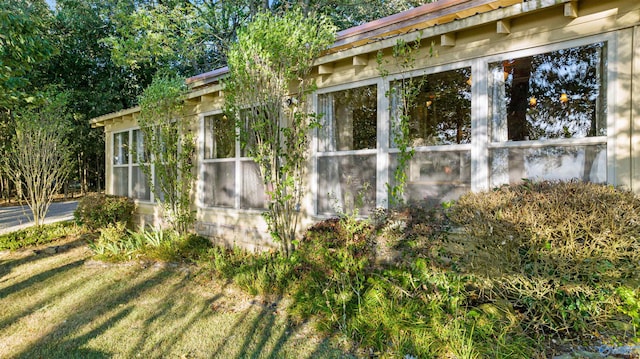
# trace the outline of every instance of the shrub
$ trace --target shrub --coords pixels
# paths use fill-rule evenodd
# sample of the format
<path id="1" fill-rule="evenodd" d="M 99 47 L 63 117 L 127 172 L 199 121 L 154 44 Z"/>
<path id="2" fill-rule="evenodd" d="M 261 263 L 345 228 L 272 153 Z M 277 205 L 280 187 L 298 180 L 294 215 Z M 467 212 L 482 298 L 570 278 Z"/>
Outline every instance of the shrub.
<path id="1" fill-rule="evenodd" d="M 640 278 L 638 267 L 640 260 L 640 199 L 630 192 L 617 190 L 610 186 L 576 182 L 526 182 L 522 185 L 502 187 L 490 192 L 463 195 L 450 210 L 449 216 L 454 223 L 463 228 L 465 252 L 460 253 L 460 265 L 463 270 L 481 277 L 489 283 L 479 291 L 481 301 L 505 300 L 521 313 L 532 328 L 573 335 L 587 329 L 593 330 L 625 313 L 619 309 L 623 300 L 629 303 L 630 296 L 621 296 L 620 286 L 633 286 Z M 627 303 L 625 311 L 633 313 Z"/>
<path id="2" fill-rule="evenodd" d="M 109 224 L 114 225 L 119 222 L 126 226 L 130 225 L 135 208 L 135 205 L 132 199 L 125 197 L 100 194 L 95 194 L 84 197 L 80 202 L 74 214 L 77 221 L 85 225 L 89 228 L 94 230 L 107 227 Z"/>
<path id="3" fill-rule="evenodd" d="M 89 243 L 89 248 L 102 259 L 114 260 L 127 259 L 131 259 L 135 252 L 142 247 L 142 242 L 136 238 L 128 235 L 124 223 L 120 222 L 113 224 L 107 224 L 106 226 L 99 228 L 100 235 L 98 239 Z"/>

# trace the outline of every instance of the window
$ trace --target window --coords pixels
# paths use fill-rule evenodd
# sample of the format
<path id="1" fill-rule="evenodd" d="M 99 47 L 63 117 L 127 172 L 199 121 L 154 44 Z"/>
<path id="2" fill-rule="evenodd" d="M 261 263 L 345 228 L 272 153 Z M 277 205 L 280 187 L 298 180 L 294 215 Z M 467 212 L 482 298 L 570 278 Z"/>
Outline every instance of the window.
<path id="1" fill-rule="evenodd" d="M 129 180 L 129 132 L 114 133 L 113 138 L 113 195 L 128 196 Z"/>
<path id="2" fill-rule="evenodd" d="M 137 129 L 132 131 L 132 152 L 131 160 L 132 158 L 131 171 L 132 171 L 131 180 L 132 191 L 131 196 L 132 198 L 146 201 L 150 201 L 151 197 L 151 192 L 145 169 L 149 174 L 150 164 L 148 163 L 149 155 L 145 148 L 143 134 L 141 130 Z"/>
<path id="3" fill-rule="evenodd" d="M 606 182 L 606 93 L 604 89 L 606 85 L 606 43 L 597 43 L 589 45 L 560 50 L 521 58 L 507 59 L 489 64 L 490 138 L 491 186 L 497 186 L 507 183 L 517 183 L 524 178 L 566 180 L 574 178 L 594 182 Z"/>
<path id="4" fill-rule="evenodd" d="M 402 135 L 399 129 L 399 119 L 404 111 L 408 117 L 409 133 L 409 145 L 414 148 L 415 154 L 408 164 L 404 201 L 425 200 L 437 203 L 455 198 L 470 189 L 471 177 L 470 163 L 471 123 L 471 68 L 467 67 L 422 76 L 403 81 L 397 81 L 390 83 L 395 89 L 391 98 L 391 112 L 392 118 L 390 142 L 390 184 L 396 185 L 394 174 L 398 164 L 398 150 L 394 150 L 398 137 Z M 403 92 L 401 88 L 402 84 L 416 88 L 415 98 L 408 106 L 402 103 L 399 94 Z"/>
<path id="5" fill-rule="evenodd" d="M 322 127 L 320 131 L 319 151 L 324 152 L 376 149 L 377 117 L 377 89 L 375 85 L 368 86 L 320 95 L 319 100 L 322 116 Z"/>
<path id="6" fill-rule="evenodd" d="M 216 114 L 218 115 L 206 116 L 204 120 L 205 124 L 204 129 L 205 133 L 204 144 L 205 144 L 204 155 L 204 159 L 212 159 L 231 158 L 235 157 L 235 127 L 233 120 L 222 114 Z"/>
<path id="7" fill-rule="evenodd" d="M 337 210 L 349 210 L 356 206 L 366 213 L 375 207 L 376 183 L 377 112 L 377 85 L 372 85 L 319 95 L 319 111 L 322 115 L 321 127 L 318 131 L 318 213 L 333 213 Z"/>
<path id="8" fill-rule="evenodd" d="M 204 135 L 203 162 L 201 175 L 202 181 L 202 191 L 201 198 L 202 204 L 206 207 L 236 208 L 251 209 L 261 209 L 265 208 L 264 186 L 256 164 L 251 159 L 241 156 L 238 150 L 239 144 L 237 143 L 235 122 L 223 114 L 216 114 L 203 117 Z"/>
<path id="9" fill-rule="evenodd" d="M 409 129 L 410 143 L 412 147 L 458 144 L 468 144 L 471 140 L 471 68 L 463 68 L 414 78 L 404 81 L 404 86 L 411 86 L 416 88 L 415 98 L 411 103 L 406 114 L 409 119 Z M 390 85 L 396 89 L 391 100 L 393 122 L 391 147 L 394 147 L 394 137 L 400 134 L 394 129 L 397 125 L 404 108 L 399 95 L 402 91 L 403 82 L 395 81 Z"/>
<path id="10" fill-rule="evenodd" d="M 142 132 L 138 129 L 113 134 L 113 164 L 112 175 L 113 189 L 112 193 L 115 195 L 125 196 L 144 201 L 151 201 L 151 192 L 148 180 L 143 167 L 147 167 L 151 166 L 151 172 L 154 168 L 148 163 L 149 155 L 144 146 L 144 140 Z"/>

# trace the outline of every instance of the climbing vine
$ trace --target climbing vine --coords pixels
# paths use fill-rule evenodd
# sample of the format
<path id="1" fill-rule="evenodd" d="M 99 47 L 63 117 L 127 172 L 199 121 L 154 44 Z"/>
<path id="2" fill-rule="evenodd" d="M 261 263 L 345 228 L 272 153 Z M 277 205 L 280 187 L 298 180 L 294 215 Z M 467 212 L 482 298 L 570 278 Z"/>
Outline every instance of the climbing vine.
<path id="1" fill-rule="evenodd" d="M 377 58 L 378 70 L 381 76 L 386 79 L 390 74 L 389 64 L 399 77 L 391 82 L 389 89 L 385 92 L 385 96 L 389 99 L 391 119 L 391 146 L 398 149 L 397 160 L 397 166 L 394 172 L 394 181 L 386 183 L 390 206 L 396 206 L 403 203 L 405 189 L 407 181 L 407 169 L 415 153 L 414 149 L 411 145 L 410 133 L 411 129 L 411 109 L 415 106 L 417 98 L 427 78 L 423 76 L 418 77 L 412 76 L 410 72 L 415 69 L 417 56 L 421 46 L 421 37 L 410 42 L 399 39 L 393 47 L 390 60 L 385 58 L 381 49 L 378 53 Z M 429 56 L 434 56 L 433 43 L 429 50 Z"/>
<path id="2" fill-rule="evenodd" d="M 169 77 L 163 76 L 155 79 L 139 98 L 140 112 L 138 123 L 143 134 L 144 150 L 139 154 L 134 147 L 134 154 L 140 163 L 151 161 L 153 168 L 149 165 L 140 165 L 145 174 L 149 185 L 158 201 L 163 207 L 165 219 L 180 233 L 185 233 L 195 221 L 195 217 L 191 208 L 191 191 L 194 178 L 192 158 L 195 152 L 195 140 L 188 121 L 183 118 L 184 97 L 187 90 L 184 79 L 179 77 Z"/>

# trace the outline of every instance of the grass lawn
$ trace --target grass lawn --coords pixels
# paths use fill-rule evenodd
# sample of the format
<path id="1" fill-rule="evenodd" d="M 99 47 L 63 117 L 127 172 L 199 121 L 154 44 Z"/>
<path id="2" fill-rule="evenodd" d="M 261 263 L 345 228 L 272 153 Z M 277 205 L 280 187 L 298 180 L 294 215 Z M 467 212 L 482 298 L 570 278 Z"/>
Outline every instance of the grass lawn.
<path id="1" fill-rule="evenodd" d="M 321 358 L 344 357 L 348 355 L 317 334 L 309 324 L 292 325 L 279 300 L 268 301 L 247 295 L 222 282 L 195 273 L 195 267 L 177 267 L 134 263 L 107 265 L 91 260 L 91 253 L 83 240 L 73 238 L 41 247 L 0 253 L 0 358 L 149 358 L 153 357 L 172 358 Z M 42 251 L 46 246 L 63 248 L 54 254 L 48 254 Z"/>

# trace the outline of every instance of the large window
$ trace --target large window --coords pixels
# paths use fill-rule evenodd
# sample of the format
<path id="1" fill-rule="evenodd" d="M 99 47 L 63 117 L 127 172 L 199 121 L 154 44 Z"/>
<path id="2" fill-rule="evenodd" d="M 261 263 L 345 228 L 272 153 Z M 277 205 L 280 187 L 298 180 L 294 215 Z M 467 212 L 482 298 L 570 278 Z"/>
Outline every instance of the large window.
<path id="1" fill-rule="evenodd" d="M 215 114 L 204 117 L 203 124 L 204 128 L 202 178 L 202 188 L 201 200 L 204 207 L 212 207 L 254 209 L 265 209 L 265 201 L 264 186 L 256 164 L 250 158 L 242 157 L 236 138 L 236 131 L 235 122 L 223 114 Z"/>
<path id="2" fill-rule="evenodd" d="M 435 203 L 455 198 L 470 189 L 471 177 L 470 167 L 471 119 L 471 68 L 467 67 L 392 82 L 391 110 L 390 159 L 390 184 L 396 185 L 394 174 L 398 165 L 398 150 L 394 150 L 402 135 L 399 124 L 401 115 L 405 115 L 409 130 L 409 138 L 408 145 L 416 151 L 408 165 L 404 197 L 405 201 L 420 200 L 427 200 Z M 400 94 L 410 92 L 415 96 L 412 101 L 404 103 Z"/>
<path id="3" fill-rule="evenodd" d="M 322 115 L 321 127 L 318 131 L 318 192 L 317 205 L 319 213 L 332 213 L 359 207 L 363 213 L 367 213 L 376 206 L 376 160 L 377 134 L 377 85 L 366 86 L 318 95 L 319 108 L 318 112 Z"/>
<path id="4" fill-rule="evenodd" d="M 125 196 L 144 201 L 151 201 L 151 192 L 148 180 L 143 167 L 149 167 L 153 170 L 152 166 L 148 163 L 149 157 L 148 153 L 145 149 L 143 135 L 139 129 L 113 133 L 113 152 L 112 193 L 116 195 Z"/>
<path id="5" fill-rule="evenodd" d="M 131 177 L 132 181 L 131 188 L 132 192 L 130 197 L 137 199 L 148 201 L 151 199 L 151 191 L 145 170 L 149 173 L 150 165 L 148 162 L 149 156 L 145 148 L 143 134 L 139 129 L 132 131 L 132 144 L 131 169 L 132 173 Z"/>
<path id="6" fill-rule="evenodd" d="M 604 90 L 606 83 L 606 43 L 597 43 L 589 45 L 560 50 L 537 55 L 503 60 L 489 64 L 490 136 L 491 186 L 497 186 L 507 183 L 516 183 L 524 179 L 543 179 L 566 180 L 575 178 L 593 182 L 606 182 L 606 99 Z"/>
<path id="7" fill-rule="evenodd" d="M 391 85 L 394 89 L 391 101 L 392 121 L 391 146 L 394 147 L 395 137 L 401 135 L 397 129 L 400 115 L 404 112 L 408 119 L 410 142 L 412 147 L 458 144 L 468 144 L 471 140 L 471 68 L 462 68 L 413 78 L 402 81 L 394 81 Z M 399 94 L 411 92 L 416 97 L 404 104 L 401 95 Z"/>
<path id="8" fill-rule="evenodd" d="M 129 196 L 129 131 L 125 132 L 115 133 L 113 136 L 113 173 L 112 177 L 113 187 L 112 191 L 114 195 L 125 196 Z"/>

